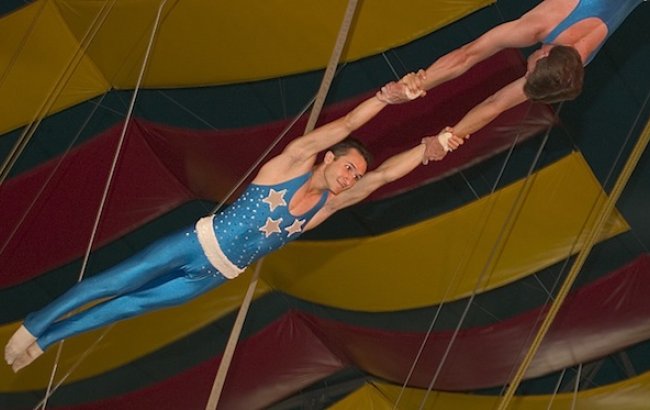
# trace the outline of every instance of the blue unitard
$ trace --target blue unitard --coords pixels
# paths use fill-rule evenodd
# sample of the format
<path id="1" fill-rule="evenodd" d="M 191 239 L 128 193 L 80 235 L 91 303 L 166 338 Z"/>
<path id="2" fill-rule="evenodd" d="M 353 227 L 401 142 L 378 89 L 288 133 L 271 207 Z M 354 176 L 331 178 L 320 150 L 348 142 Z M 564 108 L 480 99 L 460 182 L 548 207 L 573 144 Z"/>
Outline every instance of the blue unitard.
<path id="1" fill-rule="evenodd" d="M 156 309 L 181 304 L 220 285 L 228 278 L 233 278 L 251 263 L 299 236 L 308 222 L 327 200 L 327 191 L 323 193 L 318 203 L 303 215 L 295 216 L 289 213 L 288 205 L 296 192 L 310 177 L 310 172 L 296 178 L 271 186 L 251 184 L 235 202 L 220 213 L 201 219 L 195 226 L 191 226 L 158 240 L 142 251 L 100 274 L 84 279 L 44 308 L 29 315 L 24 322 L 25 328 L 37 338 L 37 344 L 44 350 L 57 341 L 111 323 Z M 68 313 L 90 302 L 105 298 L 109 299 L 69 317 L 62 318 Z"/>
<path id="2" fill-rule="evenodd" d="M 562 32 L 577 23 L 588 18 L 596 17 L 602 21 L 607 27 L 607 35 L 603 41 L 589 56 L 585 64 L 589 63 L 600 49 L 609 36 L 617 29 L 631 12 L 640 4 L 645 0 L 580 0 L 571 13 L 550 32 L 543 42 L 545 44 L 552 44 Z"/>

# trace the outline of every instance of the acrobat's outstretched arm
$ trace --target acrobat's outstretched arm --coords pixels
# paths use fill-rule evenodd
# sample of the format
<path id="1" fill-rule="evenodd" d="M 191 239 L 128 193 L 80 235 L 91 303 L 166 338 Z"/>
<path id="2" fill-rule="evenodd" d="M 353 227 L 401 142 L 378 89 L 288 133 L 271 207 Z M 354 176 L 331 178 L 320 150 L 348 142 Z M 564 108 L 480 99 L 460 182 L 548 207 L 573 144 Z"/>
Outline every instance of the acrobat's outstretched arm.
<path id="1" fill-rule="evenodd" d="M 540 27 L 530 23 L 530 19 L 524 18 L 504 23 L 490 30 L 475 40 L 449 53 L 438 59 L 425 70 L 425 75 L 421 85 L 424 90 L 428 90 L 450 80 L 458 77 L 475 65 L 498 52 L 507 48 L 519 48 L 533 45 L 537 43 L 539 35 Z"/>
<path id="2" fill-rule="evenodd" d="M 393 95 L 389 94 L 385 88 L 382 88 L 376 95 L 363 102 L 345 116 L 326 124 L 299 138 L 293 141 L 286 149 L 288 151 L 303 158 L 313 156 L 339 142 L 372 119 L 387 105 L 401 102 Z M 409 101 L 423 96 L 425 93 L 417 84 L 413 79 L 416 77 L 416 73 L 409 73 L 398 82 L 405 85 L 405 93 Z"/>
<path id="3" fill-rule="evenodd" d="M 466 139 L 472 134 L 485 126 L 505 111 L 527 100 L 527 98 L 523 90 L 523 86 L 525 82 L 525 78 L 521 78 L 511 83 L 492 95 L 469 111 L 456 125 L 447 127 L 441 131 L 438 135 L 424 138 L 423 141 L 427 146 L 425 157 L 429 160 L 441 160 L 447 153 L 456 147 L 449 145 L 449 141 L 457 138 Z"/>
<path id="4" fill-rule="evenodd" d="M 399 95 L 399 102 L 409 102 L 409 90 L 416 89 L 429 90 L 441 84 L 458 77 L 475 65 L 502 50 L 508 48 L 517 48 L 531 46 L 538 42 L 545 23 L 539 18 L 540 12 L 534 8 L 519 19 L 498 25 L 475 40 L 439 58 L 425 70 L 419 71 L 417 76 L 402 79 L 402 81 L 389 83 L 385 87 L 394 97 L 396 102 Z"/>
<path id="5" fill-rule="evenodd" d="M 318 225 L 338 210 L 348 207 L 361 201 L 367 197 L 373 192 L 386 184 L 396 180 L 406 175 L 415 169 L 419 165 L 426 162 L 424 157 L 425 149 L 425 144 L 420 144 L 410 149 L 404 151 L 389 158 L 374 170 L 367 173 L 350 189 L 342 192 L 330 200 L 312 219 L 306 229 L 311 229 Z M 462 144 L 462 138 L 459 143 Z"/>
<path id="6" fill-rule="evenodd" d="M 254 181 L 263 184 L 274 183 L 278 175 L 286 176 L 287 172 L 294 171 L 303 172 L 314 165 L 318 153 L 323 151 L 343 140 L 353 132 L 361 127 L 373 118 L 384 108 L 389 104 L 398 103 L 394 98 L 382 89 L 374 96 L 366 100 L 344 116 L 319 127 L 293 141 L 284 149 L 282 153 L 268 161 L 260 170 Z M 425 94 L 420 89 L 409 90 L 410 99 L 417 98 Z M 414 75 L 409 73 L 405 78 Z"/>

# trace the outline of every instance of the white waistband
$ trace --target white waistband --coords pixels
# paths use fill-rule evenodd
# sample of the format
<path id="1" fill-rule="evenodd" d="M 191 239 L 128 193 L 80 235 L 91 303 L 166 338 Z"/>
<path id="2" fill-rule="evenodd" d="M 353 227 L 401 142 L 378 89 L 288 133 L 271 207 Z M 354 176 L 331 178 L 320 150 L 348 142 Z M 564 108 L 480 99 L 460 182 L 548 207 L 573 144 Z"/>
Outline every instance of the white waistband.
<path id="1" fill-rule="evenodd" d="M 209 215 L 198 220 L 196 224 L 196 229 L 198 240 L 207 258 L 214 267 L 224 276 L 229 279 L 233 279 L 245 270 L 241 269 L 231 262 L 223 252 L 218 243 L 213 226 L 213 221 L 214 215 Z"/>

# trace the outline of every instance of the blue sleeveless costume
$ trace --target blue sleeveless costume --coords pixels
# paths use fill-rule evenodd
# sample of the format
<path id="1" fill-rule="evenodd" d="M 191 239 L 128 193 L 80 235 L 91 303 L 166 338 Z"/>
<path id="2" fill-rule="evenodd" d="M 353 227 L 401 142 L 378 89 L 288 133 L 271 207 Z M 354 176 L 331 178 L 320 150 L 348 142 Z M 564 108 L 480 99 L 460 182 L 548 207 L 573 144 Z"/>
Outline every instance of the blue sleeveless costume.
<path id="1" fill-rule="evenodd" d="M 313 208 L 304 214 L 297 216 L 290 214 L 288 206 L 295 193 L 307 180 L 312 174 L 308 173 L 276 186 L 262 186 L 251 184 L 241 196 L 230 206 L 214 218 L 213 225 L 217 238 L 229 238 L 219 242 L 224 253 L 228 260 L 232 262 L 240 268 L 244 268 L 262 256 L 272 252 L 298 236 L 306 224 L 323 205 L 327 199 L 327 192 L 324 192 L 319 201 Z"/>
<path id="2" fill-rule="evenodd" d="M 591 61 L 607 39 L 622 23 L 629 14 L 640 4 L 645 0 L 579 0 L 574 10 L 550 32 L 543 42 L 545 44 L 552 44 L 560 34 L 573 25 L 587 18 L 595 17 L 601 20 L 607 27 L 607 35 L 603 41 L 591 54 L 587 59 L 585 65 Z"/>
<path id="3" fill-rule="evenodd" d="M 142 251 L 100 274 L 84 279 L 44 308 L 31 314 L 25 319 L 24 326 L 35 337 L 40 348 L 44 350 L 56 341 L 111 323 L 156 309 L 181 304 L 214 288 L 226 281 L 226 276 L 211 264 L 193 225 L 158 240 Z M 304 215 L 294 216 L 289 213 L 288 205 L 296 192 L 311 177 L 310 172 L 296 178 L 271 186 L 250 184 L 241 196 L 229 207 L 210 219 L 216 236 L 226 258 L 241 270 L 256 260 L 298 237 L 306 225 L 327 200 L 327 191 L 323 193 L 318 203 Z M 61 318 L 66 314 L 92 301 L 103 298 L 112 298 L 67 318 Z"/>

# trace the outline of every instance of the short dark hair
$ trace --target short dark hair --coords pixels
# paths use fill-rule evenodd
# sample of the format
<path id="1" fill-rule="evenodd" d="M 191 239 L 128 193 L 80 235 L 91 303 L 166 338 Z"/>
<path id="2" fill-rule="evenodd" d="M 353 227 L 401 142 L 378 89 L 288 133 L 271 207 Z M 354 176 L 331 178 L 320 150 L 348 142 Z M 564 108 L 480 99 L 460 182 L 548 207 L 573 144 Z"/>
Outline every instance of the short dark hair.
<path id="1" fill-rule="evenodd" d="M 361 141 L 353 137 L 347 137 L 347 138 L 330 147 L 329 151 L 331 151 L 337 157 L 345 154 L 351 149 L 356 149 L 362 156 L 366 162 L 368 168 L 371 164 L 373 159 L 372 155 Z"/>
<path id="2" fill-rule="evenodd" d="M 544 103 L 552 103 L 574 99 L 581 93 L 583 84 L 584 70 L 582 59 L 576 49 L 572 47 L 559 45 L 553 47 L 547 56 L 538 60 L 534 70 L 528 74 L 524 88 L 524 92 L 529 99 Z"/>

